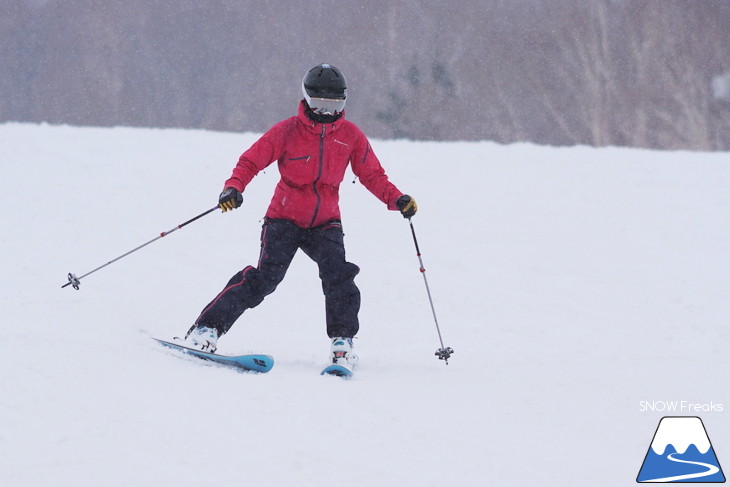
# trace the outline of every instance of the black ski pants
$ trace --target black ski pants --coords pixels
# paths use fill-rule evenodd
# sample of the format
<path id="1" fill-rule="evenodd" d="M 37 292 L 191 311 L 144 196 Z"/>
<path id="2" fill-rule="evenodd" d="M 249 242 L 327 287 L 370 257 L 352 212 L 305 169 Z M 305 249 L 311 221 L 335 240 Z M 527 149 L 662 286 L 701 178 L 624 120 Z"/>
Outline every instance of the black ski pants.
<path id="1" fill-rule="evenodd" d="M 206 326 L 216 328 L 220 335 L 226 333 L 245 310 L 259 305 L 267 295 L 271 294 L 283 279 L 298 248 L 318 264 L 325 300 L 327 333 L 331 337 L 354 337 L 359 328 L 358 315 L 360 304 L 360 292 L 353 280 L 360 270 L 356 265 L 346 261 L 342 225 L 339 220 L 334 220 L 323 225 L 308 229 L 302 228 L 287 220 L 265 218 L 261 236 L 261 251 L 257 267 L 248 266 L 233 276 L 223 290 L 202 312 L 194 326 Z"/>

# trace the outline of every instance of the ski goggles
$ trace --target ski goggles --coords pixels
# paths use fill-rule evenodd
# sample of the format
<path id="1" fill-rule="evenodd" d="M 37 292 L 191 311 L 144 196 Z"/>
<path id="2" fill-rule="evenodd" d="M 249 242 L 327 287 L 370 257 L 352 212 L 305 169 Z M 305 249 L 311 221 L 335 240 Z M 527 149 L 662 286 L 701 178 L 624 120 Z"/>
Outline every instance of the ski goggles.
<path id="1" fill-rule="evenodd" d="M 335 115 L 342 112 L 344 110 L 346 99 L 315 98 L 307 95 L 306 98 L 307 103 L 312 111 L 318 114 L 327 115 Z"/>

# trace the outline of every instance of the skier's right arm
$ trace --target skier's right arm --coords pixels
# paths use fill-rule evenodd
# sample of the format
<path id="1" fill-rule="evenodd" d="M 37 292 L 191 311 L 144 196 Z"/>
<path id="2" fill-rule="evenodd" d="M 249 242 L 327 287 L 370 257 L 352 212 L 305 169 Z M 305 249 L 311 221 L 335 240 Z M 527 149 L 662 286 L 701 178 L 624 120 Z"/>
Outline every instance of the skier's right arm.
<path id="1" fill-rule="evenodd" d="M 224 188 L 233 188 L 242 193 L 251 180 L 262 170 L 269 166 L 275 160 L 279 159 L 284 149 L 283 121 L 273 127 L 267 132 L 240 156 L 231 176 L 224 184 Z"/>

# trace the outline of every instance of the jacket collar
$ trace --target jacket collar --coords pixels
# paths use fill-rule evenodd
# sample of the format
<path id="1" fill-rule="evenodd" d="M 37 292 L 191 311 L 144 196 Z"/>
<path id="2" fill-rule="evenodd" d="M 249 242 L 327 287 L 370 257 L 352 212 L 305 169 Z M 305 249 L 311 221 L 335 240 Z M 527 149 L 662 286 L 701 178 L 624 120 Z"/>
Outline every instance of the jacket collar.
<path id="1" fill-rule="evenodd" d="M 305 112 L 305 103 L 303 99 L 299 105 L 298 113 L 297 117 L 299 121 L 313 133 L 321 134 L 323 125 L 328 132 L 335 130 L 341 126 L 345 119 L 346 111 L 343 111 L 342 116 L 334 122 L 326 123 L 318 123 L 310 119 Z"/>

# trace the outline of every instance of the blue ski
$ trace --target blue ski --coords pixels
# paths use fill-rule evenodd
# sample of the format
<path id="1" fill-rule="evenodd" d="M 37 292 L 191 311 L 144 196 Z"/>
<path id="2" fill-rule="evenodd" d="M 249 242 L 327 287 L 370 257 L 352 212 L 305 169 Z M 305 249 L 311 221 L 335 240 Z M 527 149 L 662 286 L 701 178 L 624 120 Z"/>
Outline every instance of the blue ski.
<path id="1" fill-rule="evenodd" d="M 321 375 L 332 375 L 348 379 L 352 377 L 352 371 L 344 366 L 334 364 L 328 366 L 322 370 Z"/>
<path id="2" fill-rule="evenodd" d="M 186 347 L 176 343 L 153 338 L 156 341 L 162 345 L 182 352 L 201 359 L 207 360 L 227 366 L 248 371 L 264 373 L 268 372 L 274 366 L 274 360 L 272 356 L 255 354 L 234 356 L 221 355 L 200 351 Z"/>

